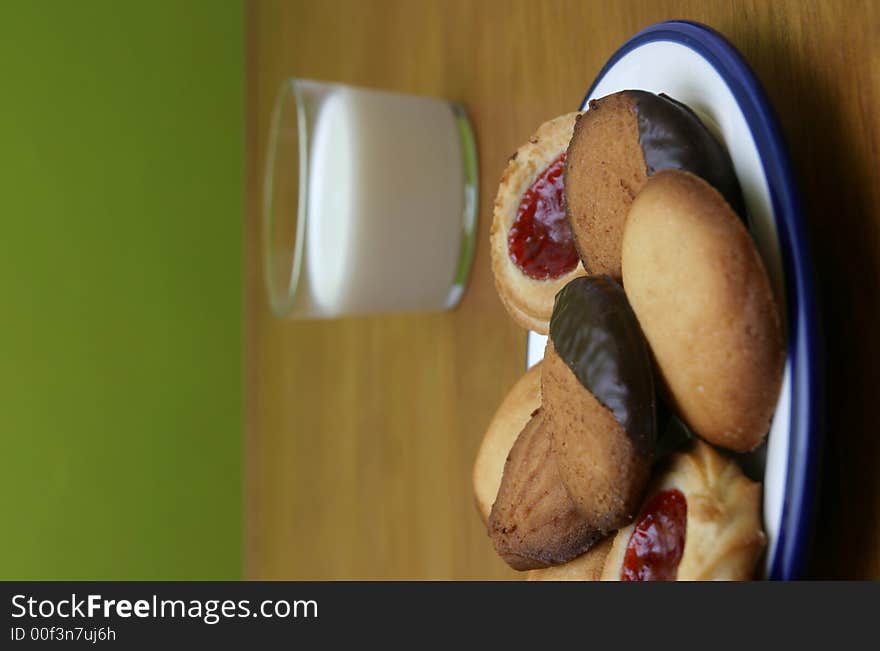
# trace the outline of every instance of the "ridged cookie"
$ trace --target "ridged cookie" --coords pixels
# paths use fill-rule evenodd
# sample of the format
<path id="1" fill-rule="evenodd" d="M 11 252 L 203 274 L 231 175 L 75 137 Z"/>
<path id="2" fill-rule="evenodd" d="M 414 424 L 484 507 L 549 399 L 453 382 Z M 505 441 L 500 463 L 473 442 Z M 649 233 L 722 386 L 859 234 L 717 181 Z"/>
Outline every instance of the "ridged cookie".
<path id="1" fill-rule="evenodd" d="M 541 364 L 539 363 L 528 370 L 512 387 L 496 411 L 486 431 L 475 460 L 472 476 L 474 495 L 478 511 L 483 521 L 487 522 L 501 483 L 505 461 L 517 437 L 536 410 L 540 408 L 540 372 Z"/>
<path id="2" fill-rule="evenodd" d="M 686 508 L 683 546 L 674 579 L 681 581 L 712 580 L 748 580 L 754 577 L 756 564 L 766 543 L 760 516 L 761 486 L 746 478 L 735 461 L 723 456 L 702 441 L 695 441 L 689 451 L 674 454 L 652 483 L 645 502 L 667 491 L 677 491 L 684 497 Z M 635 522 L 620 530 L 615 538 L 602 573 L 602 580 L 621 580 L 624 562 L 633 532 L 638 528 L 642 515 Z M 674 548 L 678 545 L 655 541 L 651 548 Z"/>
<path id="3" fill-rule="evenodd" d="M 514 569 L 527 570 L 565 563 L 589 549 L 599 535 L 591 525 L 579 512 L 562 483 L 550 445 L 550 436 L 540 409 L 530 420 L 518 437 L 507 458 L 500 487 L 488 521 L 488 531 L 500 556 Z"/>

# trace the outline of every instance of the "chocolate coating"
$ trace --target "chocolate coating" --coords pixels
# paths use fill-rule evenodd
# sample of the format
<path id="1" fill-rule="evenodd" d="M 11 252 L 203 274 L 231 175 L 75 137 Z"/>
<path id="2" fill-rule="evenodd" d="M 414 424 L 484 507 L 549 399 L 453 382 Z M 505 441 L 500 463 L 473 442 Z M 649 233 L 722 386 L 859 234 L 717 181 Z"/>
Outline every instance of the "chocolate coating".
<path id="1" fill-rule="evenodd" d="M 663 94 L 657 95 L 644 91 L 632 90 L 626 92 L 633 98 L 638 119 L 639 133 L 639 143 L 643 151 L 648 177 L 656 172 L 671 169 L 688 171 L 704 179 L 717 189 L 741 218 L 745 217 L 745 208 L 740 187 L 728 152 L 689 107 Z"/>
<path id="2" fill-rule="evenodd" d="M 730 156 L 720 142 L 688 107 L 667 97 L 639 90 L 624 90 L 590 102 L 588 111 L 581 114 L 576 121 L 566 154 L 564 185 L 566 212 L 578 252 L 586 271 L 592 275 L 609 274 L 620 283 L 622 278 L 621 261 L 621 244 L 630 207 L 645 185 L 656 174 L 665 170 L 686 171 L 704 179 L 719 190 L 742 220 L 747 220 L 743 200 Z"/>
<path id="3" fill-rule="evenodd" d="M 556 351 L 585 388 L 610 410 L 628 436 L 639 453 L 649 458 L 653 456 L 657 440 L 655 396 L 651 362 L 646 342 L 622 287 L 608 275 L 575 278 L 558 293 L 550 323 L 550 336 Z"/>

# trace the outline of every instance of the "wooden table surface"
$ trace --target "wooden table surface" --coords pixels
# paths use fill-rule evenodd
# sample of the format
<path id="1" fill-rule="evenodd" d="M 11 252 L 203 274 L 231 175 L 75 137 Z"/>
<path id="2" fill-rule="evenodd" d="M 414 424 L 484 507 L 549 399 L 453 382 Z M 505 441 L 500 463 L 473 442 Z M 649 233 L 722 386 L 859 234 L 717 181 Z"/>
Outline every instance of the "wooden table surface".
<path id="1" fill-rule="evenodd" d="M 495 294 L 488 256 L 488 230 L 496 184 L 508 156 L 544 119 L 575 109 L 604 62 L 627 37 L 653 22 L 673 18 L 700 20 L 723 32 L 753 65 L 779 115 L 803 192 L 823 306 L 828 406 L 820 505 L 809 574 L 816 577 L 880 579 L 880 430 L 878 422 L 880 375 L 880 210 L 880 2 L 709 1 L 543 2 L 322 0 L 294 2 L 251 2 L 247 5 L 246 410 L 245 577 L 258 579 L 505 578 L 516 576 L 496 557 L 472 503 L 470 473 L 477 446 L 494 409 L 523 369 L 525 334 L 510 321 Z M 473 276 L 460 308 L 446 314 L 363 318 L 321 322 L 280 321 L 270 316 L 263 287 L 260 200 L 270 114 L 278 83 L 292 75 L 463 100 L 474 123 L 480 159 L 480 227 Z"/>

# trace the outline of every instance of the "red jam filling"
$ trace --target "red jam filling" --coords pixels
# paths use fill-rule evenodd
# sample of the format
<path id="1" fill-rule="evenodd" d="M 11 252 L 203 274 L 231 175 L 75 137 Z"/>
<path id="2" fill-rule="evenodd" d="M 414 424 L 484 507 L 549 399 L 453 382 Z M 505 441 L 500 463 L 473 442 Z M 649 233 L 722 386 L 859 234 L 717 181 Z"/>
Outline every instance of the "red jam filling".
<path id="1" fill-rule="evenodd" d="M 687 518 L 687 506 L 686 499 L 681 491 L 675 489 L 658 492 L 645 506 L 631 536 L 626 549 L 621 576 L 621 581 L 676 581 L 678 567 L 684 548 Z"/>
<path id="2" fill-rule="evenodd" d="M 537 280 L 545 280 L 559 277 L 575 268 L 579 260 L 571 230 L 565 215 L 564 201 L 563 170 L 566 156 L 564 152 L 540 174 L 523 195 L 514 221 L 508 235 L 508 245 L 510 258 L 525 275 Z"/>

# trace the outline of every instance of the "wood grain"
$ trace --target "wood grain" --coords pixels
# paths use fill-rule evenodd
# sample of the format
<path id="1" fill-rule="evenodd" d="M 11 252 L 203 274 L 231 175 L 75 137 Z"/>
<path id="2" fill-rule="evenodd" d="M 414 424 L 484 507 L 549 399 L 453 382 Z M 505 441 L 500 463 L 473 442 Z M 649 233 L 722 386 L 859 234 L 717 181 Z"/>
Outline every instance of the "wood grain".
<path id="1" fill-rule="evenodd" d="M 496 406 L 522 370 L 525 336 L 507 317 L 495 293 L 488 260 L 488 227 L 496 183 L 508 155 L 544 120 L 575 108 L 609 54 L 638 29 L 660 20 L 683 17 L 707 23 L 725 34 L 753 65 L 779 115 L 804 193 L 807 227 L 812 237 L 827 346 L 828 420 L 818 523 L 809 572 L 815 577 L 880 578 L 880 440 L 876 412 L 880 351 L 876 341 L 880 316 L 880 120 L 880 2 L 713 2 L 633 1 L 629 2 L 325 1 L 319 2 L 250 2 L 247 7 L 246 405 L 245 576 L 257 579 L 508 578 L 516 576 L 496 558 L 473 504 L 469 474 L 478 443 Z M 260 194 L 271 105 L 280 82 L 292 75 L 462 100 L 475 125 L 481 163 L 480 230 L 473 276 L 461 307 L 447 314 L 364 318 L 322 322 L 279 321 L 269 314 L 263 288 L 260 225 Z"/>

